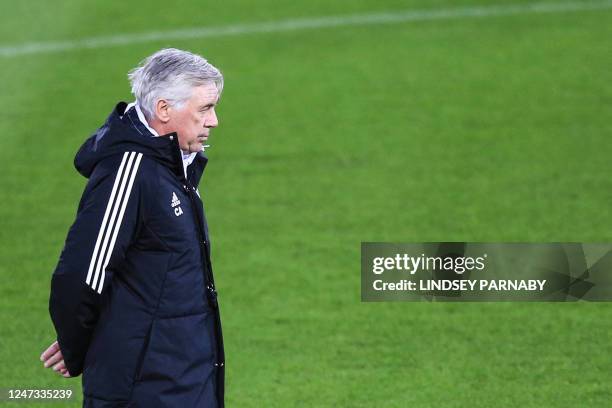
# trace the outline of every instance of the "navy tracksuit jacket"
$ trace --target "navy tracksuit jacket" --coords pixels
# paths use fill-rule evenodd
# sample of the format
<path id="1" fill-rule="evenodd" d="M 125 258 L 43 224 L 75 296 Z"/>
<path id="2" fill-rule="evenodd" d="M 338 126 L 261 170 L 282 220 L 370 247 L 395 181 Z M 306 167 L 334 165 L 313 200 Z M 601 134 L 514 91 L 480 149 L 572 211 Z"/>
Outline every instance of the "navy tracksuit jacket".
<path id="1" fill-rule="evenodd" d="M 83 144 L 75 158 L 75 168 L 89 179 L 78 208 L 76 219 L 70 230 L 52 279 L 49 309 L 68 371 L 73 377 L 82 374 L 84 407 L 220 407 L 224 405 L 224 355 L 220 319 L 210 260 L 210 246 L 202 202 L 196 189 L 207 161 L 203 153 L 198 153 L 185 178 L 181 153 L 175 133 L 153 138 L 138 119 L 134 108 L 124 113 L 127 104 L 120 102 L 102 127 Z"/>

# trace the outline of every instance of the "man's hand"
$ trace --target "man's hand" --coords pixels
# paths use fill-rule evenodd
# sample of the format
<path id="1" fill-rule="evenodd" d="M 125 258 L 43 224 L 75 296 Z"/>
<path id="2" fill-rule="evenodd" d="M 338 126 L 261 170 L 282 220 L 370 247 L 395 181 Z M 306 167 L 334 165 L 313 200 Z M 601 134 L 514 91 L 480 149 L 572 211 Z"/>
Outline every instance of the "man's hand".
<path id="1" fill-rule="evenodd" d="M 44 364 L 44 368 L 51 368 L 59 374 L 66 378 L 70 378 L 71 376 L 66 367 L 64 361 L 63 356 L 57 341 L 55 341 L 41 354 L 40 359 Z"/>

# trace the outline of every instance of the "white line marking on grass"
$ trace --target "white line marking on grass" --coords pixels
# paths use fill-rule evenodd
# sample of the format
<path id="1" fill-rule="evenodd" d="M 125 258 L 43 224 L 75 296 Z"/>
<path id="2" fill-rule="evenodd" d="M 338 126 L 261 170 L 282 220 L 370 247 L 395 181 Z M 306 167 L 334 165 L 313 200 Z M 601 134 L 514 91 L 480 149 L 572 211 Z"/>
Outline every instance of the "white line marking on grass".
<path id="1" fill-rule="evenodd" d="M 573 2 L 512 4 L 491 6 L 473 6 L 441 9 L 419 10 L 410 10 L 350 15 L 343 15 L 283 20 L 270 22 L 195 28 L 104 36 L 63 41 L 33 42 L 12 45 L 0 46 L 0 57 L 12 57 L 30 54 L 65 52 L 73 50 L 92 49 L 158 41 L 179 40 L 213 37 L 222 37 L 247 34 L 266 33 L 336 27 L 387 24 L 446 19 L 481 18 L 522 14 L 555 13 L 607 9 L 612 8 L 612 0 Z"/>

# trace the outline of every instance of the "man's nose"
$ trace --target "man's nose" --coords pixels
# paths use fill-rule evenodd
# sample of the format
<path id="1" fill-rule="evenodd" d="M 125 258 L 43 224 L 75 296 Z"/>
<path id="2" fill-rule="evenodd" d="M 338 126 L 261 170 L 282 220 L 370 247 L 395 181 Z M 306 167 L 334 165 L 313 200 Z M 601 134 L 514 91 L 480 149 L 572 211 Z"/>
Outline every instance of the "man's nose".
<path id="1" fill-rule="evenodd" d="M 211 110 L 210 114 L 207 118 L 205 122 L 205 127 L 209 128 L 213 128 L 218 126 L 218 119 L 215 111 L 213 110 Z"/>

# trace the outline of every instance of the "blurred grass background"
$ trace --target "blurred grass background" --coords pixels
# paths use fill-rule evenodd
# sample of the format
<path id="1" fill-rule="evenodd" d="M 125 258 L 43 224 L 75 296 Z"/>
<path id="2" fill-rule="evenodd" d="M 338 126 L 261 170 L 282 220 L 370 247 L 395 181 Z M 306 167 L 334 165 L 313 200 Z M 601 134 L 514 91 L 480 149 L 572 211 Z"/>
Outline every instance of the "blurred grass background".
<path id="1" fill-rule="evenodd" d="M 345 27 L 158 42 L 1 58 L 0 185 L 4 204 L 0 207 L 0 387 L 53 388 L 71 386 L 80 394 L 80 378 L 66 380 L 41 367 L 38 356 L 55 337 L 47 309 L 50 278 L 85 182 L 72 167 L 73 156 L 83 140 L 103 122 L 117 100 L 131 101 L 126 73 L 144 57 L 163 47 L 172 46 L 201 53 L 224 72 L 226 85 L 218 112 L 221 126 L 212 133 L 209 165 L 201 185 L 212 236 L 215 276 L 219 288 L 227 358 L 227 404 L 231 407 L 339 406 L 356 407 L 604 407 L 611 401 L 612 309 L 609 304 L 491 304 L 360 303 L 360 241 L 611 241 L 612 123 L 612 13 L 610 9 Z M 230 0 L 222 3 L 182 1 L 119 2 L 39 1 L 4 3 L 0 27 L 0 46 L 131 33 L 346 14 L 532 3 L 528 1 L 303 1 L 291 2 Z M 80 399 L 62 406 L 80 406 Z"/>

